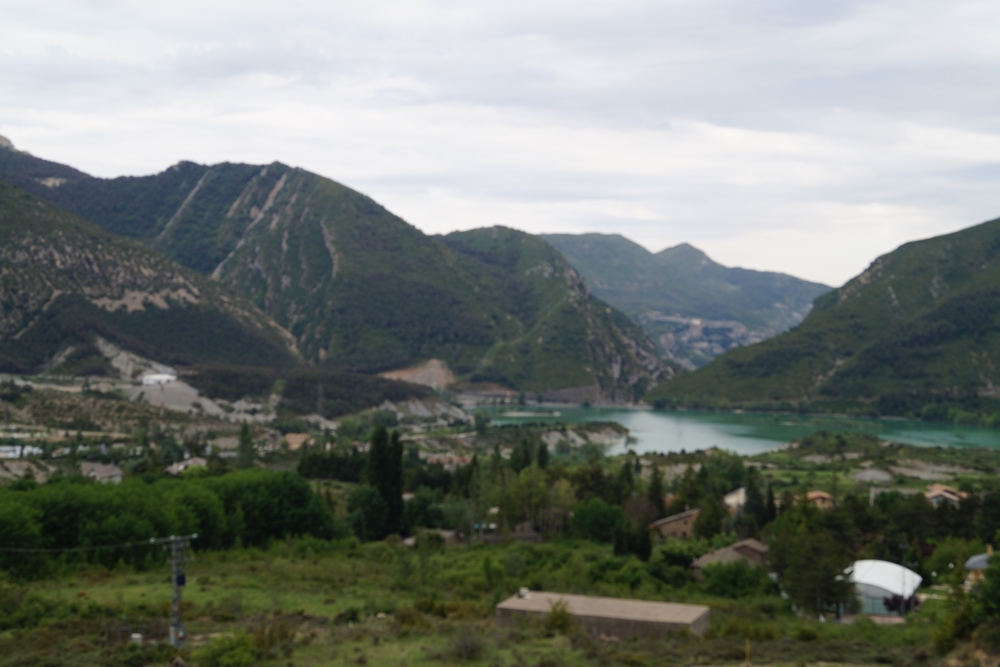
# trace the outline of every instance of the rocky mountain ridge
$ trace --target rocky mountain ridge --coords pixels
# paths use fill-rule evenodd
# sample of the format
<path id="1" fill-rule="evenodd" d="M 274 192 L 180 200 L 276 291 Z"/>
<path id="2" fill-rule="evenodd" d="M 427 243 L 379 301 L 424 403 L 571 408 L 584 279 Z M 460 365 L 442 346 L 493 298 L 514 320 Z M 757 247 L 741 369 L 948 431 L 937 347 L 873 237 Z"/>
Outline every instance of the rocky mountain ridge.
<path id="1" fill-rule="evenodd" d="M 121 348 L 171 364 L 188 365 L 223 360 L 229 363 L 290 367 L 300 362 L 294 340 L 272 320 L 242 298 L 197 273 L 184 268 L 133 241 L 121 239 L 6 184 L 0 182 L 0 369 L 6 372 L 33 372 L 39 370 L 73 372 L 118 373 L 106 351 Z"/>
<path id="2" fill-rule="evenodd" d="M 798 402 L 816 409 L 941 418 L 951 410 L 1000 411 L 996 387 L 1000 386 L 1000 218 L 948 235 L 908 243 L 874 261 L 867 270 L 841 287 L 818 298 L 813 312 L 795 329 L 753 346 L 732 350 L 695 373 L 662 386 L 651 394 L 651 400 L 708 403 L 721 400 L 736 404 Z"/>
<path id="3" fill-rule="evenodd" d="M 635 319 L 660 346 L 661 354 L 691 371 L 730 349 L 758 342 L 798 325 L 811 309 L 813 300 L 831 288 L 782 274 L 726 267 L 714 262 L 703 252 L 688 244 L 681 244 L 654 254 L 620 235 L 586 234 L 576 235 L 560 234 L 541 236 L 559 250 L 589 283 L 595 295 Z"/>
<path id="4" fill-rule="evenodd" d="M 596 391 L 601 400 L 632 401 L 673 371 L 655 355 L 655 348 L 641 328 L 592 296 L 560 254 L 535 237 L 505 229 L 482 230 L 475 243 L 425 235 L 366 196 L 323 177 L 284 165 L 199 165 L 184 161 L 154 176 L 102 179 L 16 151 L 0 149 L 0 177 L 113 233 L 130 237 L 242 294 L 290 333 L 305 361 L 330 370 L 377 373 L 441 358 L 463 383 L 490 382 L 525 391 L 576 389 Z M 537 350 L 553 339 L 533 335 L 543 326 L 572 335 L 540 355 Z"/>

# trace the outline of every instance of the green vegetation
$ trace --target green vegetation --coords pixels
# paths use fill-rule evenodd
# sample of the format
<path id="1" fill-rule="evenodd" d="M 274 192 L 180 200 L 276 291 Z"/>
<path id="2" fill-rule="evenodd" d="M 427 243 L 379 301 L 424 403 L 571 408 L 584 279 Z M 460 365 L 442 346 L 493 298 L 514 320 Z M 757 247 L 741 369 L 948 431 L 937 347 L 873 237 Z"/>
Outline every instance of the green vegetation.
<path id="1" fill-rule="evenodd" d="M 561 255 L 537 237 L 502 228 L 438 237 L 426 236 L 363 195 L 321 177 L 277 163 L 265 167 L 228 164 L 206 166 L 183 162 L 158 175 L 136 178 L 98 179 L 2 148 L 0 174 L 46 200 L 118 234 L 134 238 L 185 266 L 217 276 L 220 282 L 245 296 L 292 334 L 305 360 L 331 370 L 366 373 L 404 367 L 433 358 L 443 359 L 462 380 L 495 382 L 531 392 L 574 387 L 596 387 L 608 399 L 636 400 L 670 372 L 658 358 L 655 347 L 638 325 L 587 294 L 586 287 Z M 206 354 L 190 363 L 274 367 L 282 364 L 254 354 L 226 355 L 209 348 Z M 48 170 L 67 180 L 58 187 L 48 188 L 37 181 Z M 76 371 L 93 362 L 86 356 L 74 360 Z"/>
<path id="2" fill-rule="evenodd" d="M 893 415 L 995 424 L 1000 407 L 993 388 L 999 381 L 994 361 L 1000 354 L 997 324 L 1000 302 L 996 288 L 1000 266 L 995 260 L 1000 248 L 1000 221 L 992 221 L 949 235 L 907 244 L 875 261 L 868 270 L 839 289 L 817 299 L 814 311 L 794 330 L 750 347 L 733 350 L 694 374 L 660 386 L 646 398 L 661 405 L 772 407 L 792 405 L 803 411 Z"/>
<path id="3" fill-rule="evenodd" d="M 797 279 L 787 275 L 720 266 L 691 245 L 682 244 L 654 254 L 620 235 L 584 234 L 579 235 L 551 234 L 541 237 L 562 253 L 587 281 L 595 295 L 632 317 L 638 318 L 653 339 L 667 333 L 674 347 L 663 350 L 671 356 L 701 366 L 718 353 L 701 348 L 688 348 L 678 340 L 685 329 L 681 324 L 643 316 L 654 313 L 670 316 L 740 323 L 750 331 L 744 332 L 725 327 L 706 332 L 697 339 L 723 344 L 723 348 L 774 335 L 798 324 L 811 307 L 813 300 L 831 288 Z"/>
<path id="4" fill-rule="evenodd" d="M 0 533 L 4 546 L 31 549 L 71 550 L 59 555 L 0 552 L 0 568 L 19 578 L 36 578 L 54 574 L 72 563 L 89 562 L 111 567 L 119 563 L 143 570 L 162 561 L 162 548 L 137 546 L 79 551 L 72 550 L 143 542 L 153 536 L 199 533 L 198 547 L 204 549 L 227 549 L 234 545 L 259 546 L 290 535 L 308 534 L 323 538 L 334 537 L 337 528 L 305 481 L 295 474 L 264 471 L 248 471 L 186 480 L 163 479 L 161 475 L 127 479 L 118 485 L 104 485 L 80 478 L 60 478 L 43 485 L 27 484 L 0 488 Z"/>
<path id="5" fill-rule="evenodd" d="M 33 372 L 48 364 L 61 366 L 47 369 L 59 372 L 102 375 L 116 373 L 97 347 L 97 338 L 167 364 L 188 365 L 210 362 L 288 367 L 298 362 L 284 331 L 250 304 L 205 277 L 177 265 L 132 241 L 121 239 L 42 202 L 6 184 L 0 183 L 0 300 L 0 371 L 18 373 Z"/>
<path id="6" fill-rule="evenodd" d="M 41 485 L 27 479 L 0 489 L 0 537 L 5 545 L 57 547 L 141 542 L 152 535 L 198 532 L 197 557 L 186 569 L 185 616 L 190 644 L 181 656 L 200 665 L 339 664 L 345 659 L 372 665 L 541 662 L 608 667 L 686 663 L 713 665 L 741 660 L 748 639 L 756 662 L 929 663 L 960 646 L 993 646 L 997 613 L 992 597 L 1000 572 L 993 564 L 980 591 L 962 592 L 961 562 L 984 548 L 1000 523 L 1000 489 L 989 476 L 957 506 L 932 507 L 922 495 L 881 494 L 872 505 L 848 485 L 832 509 L 820 510 L 801 497 L 807 487 L 791 485 L 784 469 L 806 476 L 808 466 L 825 473 L 860 460 L 889 463 L 911 454 L 861 434 L 818 433 L 785 450 L 746 459 L 720 451 L 606 458 L 594 449 L 582 460 L 557 446 L 551 454 L 538 438 L 551 427 L 482 427 L 493 449 L 450 471 L 425 460 L 413 444 L 373 422 L 345 418 L 342 433 L 321 437 L 298 457 L 298 474 L 257 470 L 233 471 L 216 458 L 209 469 L 173 480 L 143 465 L 117 486 L 64 477 Z M 140 545 L 107 550 L 47 554 L 38 559 L 0 552 L 8 580 L 0 585 L 0 664 L 147 664 L 172 660 L 171 650 L 103 643 L 113 628 L 163 619 L 169 593 L 160 550 Z M 523 586 L 542 590 L 711 605 L 713 624 L 704 639 L 681 634 L 664 641 L 598 640 L 580 633 L 564 609 L 504 631 L 491 622 L 492 606 Z M 850 610 L 853 595 L 840 574 L 851 561 L 864 557 L 900 560 L 931 582 L 953 586 L 952 594 L 927 601 L 900 626 L 876 626 L 865 618 L 848 625 L 814 620 L 843 604 Z M 697 522 L 697 539 L 654 541 L 645 526 L 652 519 L 693 506 L 710 516 L 723 495 L 740 485 L 747 490 L 743 511 Z M 689 567 L 695 558 L 751 535 L 770 544 L 764 568 L 742 562 L 707 565 L 696 580 Z M 466 546 L 446 547 L 436 528 L 455 529 Z M 962 450 L 967 462 L 990 464 L 992 452 Z M 366 456 L 354 447 L 358 436 L 372 441 Z M 150 460 L 172 449 L 161 436 Z M 397 534 L 414 536 L 413 548 L 403 547 Z"/>

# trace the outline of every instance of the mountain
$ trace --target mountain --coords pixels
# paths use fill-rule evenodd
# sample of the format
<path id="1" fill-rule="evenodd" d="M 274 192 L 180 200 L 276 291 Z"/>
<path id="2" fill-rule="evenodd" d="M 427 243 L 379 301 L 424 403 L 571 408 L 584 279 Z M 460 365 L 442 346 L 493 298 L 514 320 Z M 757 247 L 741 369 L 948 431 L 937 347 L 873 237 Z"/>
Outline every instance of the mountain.
<path id="1" fill-rule="evenodd" d="M 636 319 L 657 342 L 666 356 L 690 369 L 701 366 L 728 349 L 756 343 L 797 325 L 809 311 L 815 298 L 830 290 L 827 286 L 798 279 L 784 274 L 725 267 L 712 261 L 705 253 L 685 243 L 654 254 L 621 235 L 585 234 L 580 235 L 554 234 L 541 236 L 562 253 L 587 281 L 596 296 Z"/>
<path id="2" fill-rule="evenodd" d="M 443 238 L 449 248 L 480 266 L 479 293 L 502 307 L 520 325 L 517 332 L 491 347 L 480 364 L 478 375 L 482 378 L 528 388 L 575 387 L 598 386 L 604 395 L 620 401 L 643 395 L 638 390 L 673 376 L 673 371 L 658 358 L 655 346 L 638 326 L 623 314 L 591 296 L 585 282 L 562 255 L 538 237 L 506 228 L 495 227 L 451 234 Z"/>
<path id="3" fill-rule="evenodd" d="M 818 409 L 857 410 L 885 414 L 939 417 L 947 405 L 972 410 L 996 410 L 1000 388 L 1000 219 L 954 233 L 907 244 L 877 259 L 868 269 L 842 287 L 818 298 L 811 314 L 796 329 L 750 347 L 733 350 L 694 373 L 657 388 L 648 398 L 661 402 L 769 404 L 802 401 Z"/>
<path id="4" fill-rule="evenodd" d="M 291 334 L 306 361 L 325 369 L 373 373 L 402 368 L 432 359 L 442 359 L 462 381 L 497 383 L 524 391 L 569 390 L 602 400 L 631 401 L 673 371 L 655 356 L 655 346 L 638 326 L 588 293 L 585 285 L 560 254 L 532 236 L 500 228 L 444 237 L 425 235 L 366 196 L 323 177 L 278 163 L 262 166 L 236 164 L 200 165 L 185 161 L 153 176 L 102 179 L 10 149 L 0 149 L 0 177 L 110 231 L 133 239 L 243 294 Z M 568 335 L 558 345 L 542 331 Z"/>
<path id="5" fill-rule="evenodd" d="M 122 239 L 0 181 L 0 372 L 26 373 L 47 370 L 70 374 L 129 374 L 129 370 L 141 370 L 142 358 L 176 366 L 223 363 L 287 369 L 300 361 L 292 337 L 252 304 L 206 277 L 173 262 L 134 241 Z"/>

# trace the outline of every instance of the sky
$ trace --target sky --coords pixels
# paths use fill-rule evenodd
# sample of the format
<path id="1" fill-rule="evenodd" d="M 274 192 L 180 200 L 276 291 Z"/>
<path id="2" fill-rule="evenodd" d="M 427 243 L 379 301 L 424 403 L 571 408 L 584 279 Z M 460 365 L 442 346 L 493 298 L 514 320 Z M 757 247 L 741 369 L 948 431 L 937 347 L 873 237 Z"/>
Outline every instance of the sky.
<path id="1" fill-rule="evenodd" d="M 654 251 L 683 242 L 692 243 L 723 264 L 783 272 L 832 285 L 840 285 L 900 243 L 961 229 L 1000 214 L 1000 2 L 745 0 L 526 1 L 368 0 L 364 2 L 132 1 L 0 0 L 0 132 L 21 149 L 102 176 L 156 173 L 179 161 L 284 163 L 308 169 L 360 190 L 429 234 L 500 224 L 535 233 L 620 233 Z"/>

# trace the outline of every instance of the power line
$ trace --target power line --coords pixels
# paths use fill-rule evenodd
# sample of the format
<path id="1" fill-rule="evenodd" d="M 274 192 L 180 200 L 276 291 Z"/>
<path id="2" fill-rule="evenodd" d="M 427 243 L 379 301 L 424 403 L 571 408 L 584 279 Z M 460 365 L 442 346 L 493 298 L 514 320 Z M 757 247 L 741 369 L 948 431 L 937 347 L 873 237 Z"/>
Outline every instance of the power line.
<path id="1" fill-rule="evenodd" d="M 32 548 L 0 547 L 0 552 L 29 553 L 56 553 L 81 552 L 107 550 L 164 544 L 169 543 L 178 539 L 186 539 L 188 540 L 197 538 L 197 534 L 193 534 L 187 536 L 177 537 L 173 536 L 165 538 L 150 538 L 149 540 L 107 545 L 88 546 L 82 547 L 50 548 Z"/>

